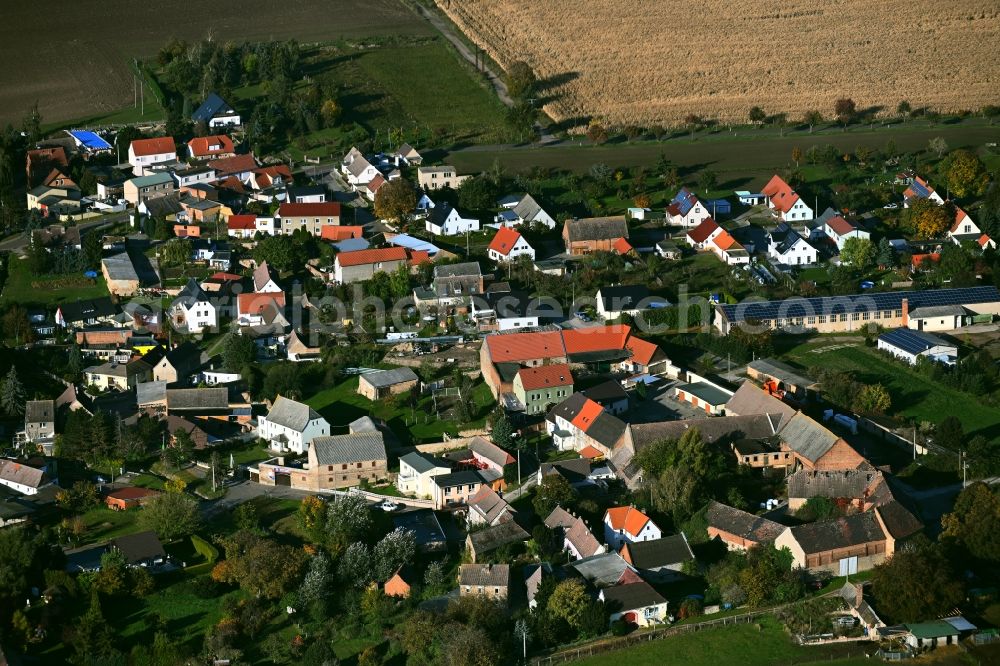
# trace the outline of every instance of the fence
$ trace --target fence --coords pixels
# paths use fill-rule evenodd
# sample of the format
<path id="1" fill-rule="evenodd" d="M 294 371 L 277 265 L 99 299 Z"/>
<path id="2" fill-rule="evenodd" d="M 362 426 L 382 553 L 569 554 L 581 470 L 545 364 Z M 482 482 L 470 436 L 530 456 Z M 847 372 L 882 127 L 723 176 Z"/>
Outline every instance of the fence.
<path id="1" fill-rule="evenodd" d="M 434 508 L 434 500 L 384 495 L 362 490 L 358 488 L 351 488 L 348 493 L 361 496 L 370 501 L 379 502 L 385 500 L 389 500 L 399 504 L 417 508 Z"/>

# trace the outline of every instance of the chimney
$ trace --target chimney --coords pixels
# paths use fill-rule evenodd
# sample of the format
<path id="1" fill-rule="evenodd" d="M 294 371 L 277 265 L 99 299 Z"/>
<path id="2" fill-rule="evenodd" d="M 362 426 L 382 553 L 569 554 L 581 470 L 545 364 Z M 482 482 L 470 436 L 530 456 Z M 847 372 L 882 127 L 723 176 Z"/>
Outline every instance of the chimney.
<path id="1" fill-rule="evenodd" d="M 908 327 L 908 315 L 909 317 L 908 308 L 908 299 L 904 297 L 902 300 L 902 316 L 901 327 Z"/>

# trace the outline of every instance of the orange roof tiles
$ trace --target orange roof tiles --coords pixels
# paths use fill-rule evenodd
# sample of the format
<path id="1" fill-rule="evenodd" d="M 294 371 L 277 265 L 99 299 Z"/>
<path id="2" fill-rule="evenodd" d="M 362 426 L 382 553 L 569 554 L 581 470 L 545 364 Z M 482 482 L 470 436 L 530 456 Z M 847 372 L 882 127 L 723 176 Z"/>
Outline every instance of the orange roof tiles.
<path id="1" fill-rule="evenodd" d="M 428 251 L 424 250 L 411 250 L 409 254 L 409 264 L 412 266 L 418 266 L 423 263 L 430 261 L 430 255 Z"/>
<path id="2" fill-rule="evenodd" d="M 187 144 L 192 157 L 209 157 L 224 154 L 234 153 L 234 146 L 232 141 L 227 135 L 212 135 L 214 136 L 196 137 L 190 140 Z"/>
<path id="3" fill-rule="evenodd" d="M 489 245 L 488 249 L 496 252 L 506 257 L 521 237 L 521 234 L 512 228 L 501 226 Z"/>
<path id="4" fill-rule="evenodd" d="M 363 238 L 363 226 L 348 226 L 324 225 L 321 231 L 321 239 L 335 242 L 355 238 Z"/>
<path id="5" fill-rule="evenodd" d="M 615 250 L 618 254 L 623 255 L 627 254 L 633 251 L 633 248 L 629 242 L 624 238 L 619 238 L 613 242 L 613 246 Z"/>
<path id="6" fill-rule="evenodd" d="M 620 350 L 624 349 L 631 331 L 629 325 L 615 325 L 566 330 L 561 332 L 566 353 L 573 354 L 597 351 Z"/>
<path id="7" fill-rule="evenodd" d="M 406 248 L 400 247 L 391 247 L 389 248 L 361 250 L 340 253 L 336 257 L 336 262 L 343 267 L 394 261 L 404 261 L 408 259 Z"/>
<path id="8" fill-rule="evenodd" d="M 950 230 L 952 234 L 953 233 L 957 233 L 960 226 L 962 222 L 968 218 L 968 216 L 965 211 L 960 208 L 956 207 L 955 214 L 955 219 L 953 224 Z"/>
<path id="9" fill-rule="evenodd" d="M 992 239 L 986 234 L 982 234 L 982 236 L 977 240 L 978 244 L 982 247 L 986 247 L 990 243 Z"/>
<path id="10" fill-rule="evenodd" d="M 170 153 L 175 153 L 176 149 L 173 137 L 158 137 L 150 139 L 137 139 L 132 141 L 131 146 L 132 153 L 136 156 L 146 156 Z"/>
<path id="11" fill-rule="evenodd" d="M 736 240 L 727 232 L 724 230 L 714 238 L 713 243 L 721 250 L 725 251 L 737 244 Z"/>
<path id="12" fill-rule="evenodd" d="M 639 338 L 631 337 L 626 344 L 626 348 L 631 351 L 633 360 L 643 365 L 648 365 L 652 360 L 657 350 L 659 349 L 657 345 Z"/>
<path id="13" fill-rule="evenodd" d="M 488 336 L 486 340 L 489 356 L 493 363 L 512 362 L 521 362 L 530 360 L 563 357 L 566 353 L 562 335 L 558 332 L 531 332 Z"/>
<path id="14" fill-rule="evenodd" d="M 223 158 L 210 161 L 206 164 L 210 167 L 216 169 L 220 176 L 230 175 L 245 172 L 251 172 L 257 168 L 257 163 L 252 153 L 249 154 L 237 155 L 233 157 Z"/>
<path id="15" fill-rule="evenodd" d="M 607 510 L 606 516 L 611 527 L 615 530 L 619 530 L 623 529 L 628 533 L 632 535 L 638 535 L 646 524 L 650 521 L 649 517 L 636 508 L 630 506 L 628 507 L 614 507 Z"/>
<path id="16" fill-rule="evenodd" d="M 565 364 L 550 364 L 529 368 L 521 368 L 518 372 L 523 388 L 527 391 L 559 386 L 565 386 L 572 385 L 573 379 L 569 365 Z"/>
<path id="17" fill-rule="evenodd" d="M 241 215 L 234 215 L 230 216 L 227 222 L 227 228 L 231 230 L 256 230 L 256 220 L 257 216 L 253 214 L 243 214 Z"/>
<path id="18" fill-rule="evenodd" d="M 925 262 L 936 263 L 940 261 L 940 253 L 926 253 L 924 254 L 914 254 L 911 258 L 911 263 L 913 268 L 920 268 Z"/>
<path id="19" fill-rule="evenodd" d="M 251 314 L 259 314 L 265 309 L 269 307 L 275 307 L 281 310 L 285 305 L 285 296 L 283 292 L 252 292 L 248 293 L 243 293 L 238 295 L 238 312 L 240 315 Z"/>
<path id="20" fill-rule="evenodd" d="M 596 418 L 604 411 L 602 406 L 593 400 L 587 399 L 577 415 L 570 421 L 574 426 L 585 432 L 590 428 Z"/>
<path id="21" fill-rule="evenodd" d="M 339 217 L 341 213 L 341 205 L 337 202 L 325 202 L 323 203 L 283 203 L 279 206 L 278 215 L 282 217 Z"/>
<path id="22" fill-rule="evenodd" d="M 587 459 L 592 460 L 602 458 L 605 454 L 592 445 L 588 445 L 579 451 L 580 456 Z"/>

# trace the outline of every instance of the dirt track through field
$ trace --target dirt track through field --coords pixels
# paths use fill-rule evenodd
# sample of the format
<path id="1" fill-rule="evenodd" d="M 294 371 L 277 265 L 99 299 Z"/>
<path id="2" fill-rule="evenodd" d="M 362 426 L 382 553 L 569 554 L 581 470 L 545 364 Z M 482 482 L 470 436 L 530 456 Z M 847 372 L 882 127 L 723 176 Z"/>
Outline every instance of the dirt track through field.
<path id="1" fill-rule="evenodd" d="M 4 0 L 0 26 L 0 48 L 5 66 L 0 70 L 0 123 L 18 123 L 37 100 L 45 123 L 108 114 L 133 102 L 133 82 L 129 64 L 130 58 L 151 56 L 173 36 L 191 41 L 211 36 L 215 40 L 239 42 L 258 39 L 294 39 L 305 42 L 378 35 L 433 33 L 431 27 L 397 0 L 224 0 L 194 3 L 187 0 L 162 0 L 154 4 L 132 0 L 48 0 L 42 4 L 18 0 Z"/>

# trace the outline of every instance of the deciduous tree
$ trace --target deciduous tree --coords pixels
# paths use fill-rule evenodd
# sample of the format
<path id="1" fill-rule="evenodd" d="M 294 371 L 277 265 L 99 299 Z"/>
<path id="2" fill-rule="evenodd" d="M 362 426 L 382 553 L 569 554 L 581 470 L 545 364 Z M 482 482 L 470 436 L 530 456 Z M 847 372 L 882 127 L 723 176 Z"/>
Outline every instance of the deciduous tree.
<path id="1" fill-rule="evenodd" d="M 939 136 L 931 139 L 928 143 L 928 148 L 930 151 L 935 153 L 938 158 L 942 157 L 943 154 L 948 151 L 948 145 L 945 139 Z"/>
<path id="2" fill-rule="evenodd" d="M 525 62 L 521 60 L 517 60 L 510 64 L 505 73 L 505 82 L 510 96 L 514 99 L 523 99 L 531 96 L 534 91 L 537 80 L 536 76 L 531 67 Z"/>
<path id="3" fill-rule="evenodd" d="M 858 394 L 854 404 L 855 409 L 862 414 L 868 414 L 879 415 L 884 414 L 891 408 L 891 397 L 887 389 L 881 384 L 872 384 L 863 386 Z"/>
<path id="4" fill-rule="evenodd" d="M 748 116 L 751 124 L 758 125 L 762 125 L 767 117 L 766 113 L 760 106 L 754 106 L 749 110 Z"/>
<path id="5" fill-rule="evenodd" d="M 834 114 L 838 121 L 845 127 L 854 119 L 856 112 L 856 104 L 851 98 L 839 98 L 834 105 Z"/>
<path id="6" fill-rule="evenodd" d="M 919 239 L 931 239 L 941 237 L 951 225 L 953 217 L 950 206 L 940 206 L 928 199 L 918 199 L 911 202 L 906 212 L 906 218 L 908 225 Z"/>
<path id="7" fill-rule="evenodd" d="M 374 206 L 375 213 L 379 218 L 394 221 L 399 224 L 405 223 L 416 208 L 417 200 L 416 193 L 411 184 L 405 179 L 399 178 L 387 182 L 377 190 Z"/>
<path id="8" fill-rule="evenodd" d="M 588 606 L 592 603 L 583 584 L 580 579 L 567 579 L 556 586 L 548 600 L 546 608 L 552 615 L 564 619 L 573 629 L 578 629 Z"/>
<path id="9" fill-rule="evenodd" d="M 952 570 L 953 563 L 946 558 L 937 547 L 928 545 L 922 548 L 910 550 L 897 550 L 889 560 L 875 568 L 872 578 L 872 591 L 880 614 L 890 621 L 901 622 L 911 621 L 915 618 L 933 618 L 954 608 L 964 600 L 964 587 Z"/>
<path id="10" fill-rule="evenodd" d="M 194 533 L 199 527 L 201 523 L 201 518 L 196 501 L 186 495 L 174 493 L 163 493 L 153 497 L 147 502 L 139 516 L 139 522 L 145 528 L 155 531 L 163 541 L 168 541 Z"/>
<path id="11" fill-rule="evenodd" d="M 962 149 L 951 152 L 941 165 L 940 170 L 943 174 L 951 194 L 959 197 L 974 196 L 979 196 L 984 193 L 989 182 L 989 175 L 981 159 L 974 153 L 968 150 Z"/>
<path id="12" fill-rule="evenodd" d="M 542 483 L 538 485 L 532 503 L 537 515 L 544 518 L 549 515 L 556 506 L 561 506 L 568 509 L 574 505 L 577 498 L 576 493 L 567 480 L 563 476 L 553 474 L 544 477 Z"/>
<path id="13" fill-rule="evenodd" d="M 851 237 L 846 240 L 840 254 L 841 262 L 849 265 L 858 270 L 864 271 L 871 267 L 874 263 L 876 252 L 875 246 L 870 240 L 863 238 Z"/>
<path id="14" fill-rule="evenodd" d="M 372 528 L 372 522 L 371 513 L 365 500 L 359 495 L 333 496 L 328 504 L 325 524 L 328 542 L 335 552 L 341 550 L 365 537 Z"/>
<path id="15" fill-rule="evenodd" d="M 1000 498 L 995 490 L 984 483 L 978 481 L 962 491 L 956 500 L 953 511 L 942 518 L 943 538 L 957 544 L 973 557 L 986 562 L 1000 562 Z"/>

